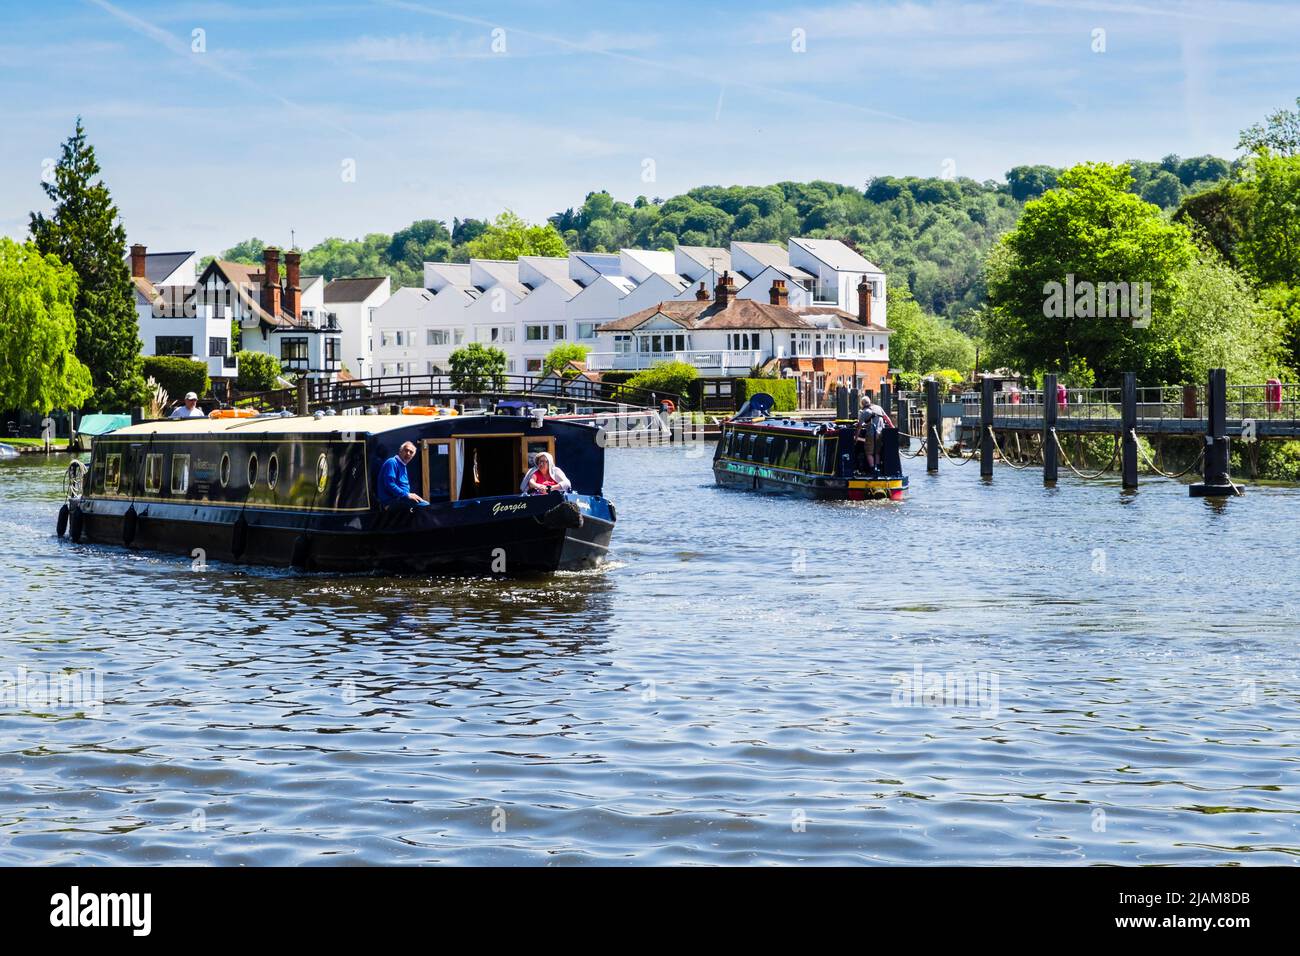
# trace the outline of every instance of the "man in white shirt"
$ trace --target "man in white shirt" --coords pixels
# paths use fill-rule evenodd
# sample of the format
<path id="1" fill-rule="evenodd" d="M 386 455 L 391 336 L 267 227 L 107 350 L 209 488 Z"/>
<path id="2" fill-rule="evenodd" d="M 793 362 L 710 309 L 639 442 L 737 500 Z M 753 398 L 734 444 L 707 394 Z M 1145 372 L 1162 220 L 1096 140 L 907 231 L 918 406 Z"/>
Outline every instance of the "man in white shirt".
<path id="1" fill-rule="evenodd" d="M 192 391 L 186 394 L 183 405 L 177 407 L 170 416 L 171 419 L 177 419 L 198 418 L 205 417 L 205 413 L 197 406 L 198 396 Z"/>

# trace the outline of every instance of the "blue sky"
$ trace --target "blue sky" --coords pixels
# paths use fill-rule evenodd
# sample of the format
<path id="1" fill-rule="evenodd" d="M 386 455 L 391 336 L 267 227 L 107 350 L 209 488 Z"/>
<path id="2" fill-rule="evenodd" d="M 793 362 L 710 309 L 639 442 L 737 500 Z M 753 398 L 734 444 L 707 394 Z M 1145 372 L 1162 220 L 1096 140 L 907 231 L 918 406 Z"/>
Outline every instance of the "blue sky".
<path id="1" fill-rule="evenodd" d="M 628 202 L 639 194 L 668 197 L 696 185 L 827 179 L 859 186 L 874 175 L 956 175 L 999 179 L 1011 165 L 1212 154 L 1234 157 L 1238 131 L 1300 96 L 1300 5 L 1282 0 L 1263 2 L 893 2 L 593 3 L 388 0 L 319 3 L 54 0 L 38 4 L 0 0 L 0 234 L 25 235 L 28 210 L 45 207 L 40 171 L 82 114 L 130 236 L 154 249 L 216 251 L 249 236 L 306 247 L 326 237 L 393 231 L 415 219 L 494 215 L 506 206 L 537 221 L 602 187 Z"/>

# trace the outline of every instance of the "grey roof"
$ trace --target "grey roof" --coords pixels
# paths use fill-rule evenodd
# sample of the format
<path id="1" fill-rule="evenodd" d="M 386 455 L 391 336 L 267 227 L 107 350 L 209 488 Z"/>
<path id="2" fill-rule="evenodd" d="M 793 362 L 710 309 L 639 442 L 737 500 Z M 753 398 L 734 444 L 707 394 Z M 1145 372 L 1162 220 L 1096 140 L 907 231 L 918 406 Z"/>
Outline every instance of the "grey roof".
<path id="1" fill-rule="evenodd" d="M 324 300 L 325 304 L 363 302 L 389 280 L 385 275 L 378 277 L 361 277 L 339 278 L 328 283 L 324 291 Z"/>
<path id="2" fill-rule="evenodd" d="M 576 258 L 597 272 L 603 275 L 621 275 L 621 260 L 617 254 L 594 253 L 574 253 Z"/>
<path id="3" fill-rule="evenodd" d="M 446 280 L 452 286 L 462 289 L 471 289 L 470 267 L 468 263 L 426 262 L 425 267 Z"/>
<path id="4" fill-rule="evenodd" d="M 554 284 L 561 289 L 570 297 L 577 294 L 583 288 L 569 277 L 567 258 L 529 256 L 521 259 L 539 273 L 545 277 L 548 282 Z"/>
<path id="5" fill-rule="evenodd" d="M 152 283 L 157 284 L 167 277 L 194 255 L 195 251 L 180 251 L 182 252 L 146 253 L 145 258 L 145 277 Z M 129 263 L 130 257 L 129 252 L 123 259 Z"/>
<path id="6" fill-rule="evenodd" d="M 677 248 L 704 268 L 710 268 L 716 263 L 717 272 L 731 271 L 732 267 L 730 251 L 724 248 L 718 247 L 688 246 L 682 245 Z"/>
<path id="7" fill-rule="evenodd" d="M 521 299 L 528 294 L 528 290 L 519 282 L 519 275 L 518 262 L 511 260 L 483 260 L 475 259 L 472 263 L 493 278 L 494 282 L 489 288 L 502 287 Z"/>
<path id="8" fill-rule="evenodd" d="M 791 238 L 790 242 L 797 244 L 825 264 L 838 271 L 863 273 L 868 272 L 881 273 L 879 268 L 843 243 L 837 240 L 797 238 Z"/>

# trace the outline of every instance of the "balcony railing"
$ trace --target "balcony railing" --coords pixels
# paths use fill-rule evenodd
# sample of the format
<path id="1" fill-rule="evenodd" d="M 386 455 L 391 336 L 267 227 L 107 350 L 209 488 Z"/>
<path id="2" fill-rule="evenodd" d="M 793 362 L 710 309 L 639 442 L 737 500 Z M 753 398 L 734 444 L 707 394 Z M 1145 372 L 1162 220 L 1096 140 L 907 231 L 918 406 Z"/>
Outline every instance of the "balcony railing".
<path id="1" fill-rule="evenodd" d="M 660 362 L 675 361 L 692 365 L 701 370 L 719 372 L 746 371 L 766 360 L 766 353 L 758 350 L 703 350 L 692 350 L 649 352 L 592 352 L 587 355 L 586 364 L 588 368 L 596 371 L 617 370 L 642 370 Z"/>

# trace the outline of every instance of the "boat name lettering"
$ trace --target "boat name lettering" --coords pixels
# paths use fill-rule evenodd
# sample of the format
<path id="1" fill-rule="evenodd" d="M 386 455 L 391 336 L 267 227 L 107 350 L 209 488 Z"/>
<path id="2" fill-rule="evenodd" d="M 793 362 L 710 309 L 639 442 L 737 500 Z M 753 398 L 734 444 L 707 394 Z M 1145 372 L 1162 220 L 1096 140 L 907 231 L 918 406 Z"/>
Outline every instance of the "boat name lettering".
<path id="1" fill-rule="evenodd" d="M 504 512 L 512 512 L 528 508 L 526 500 L 510 504 L 499 502 L 494 504 L 492 508 L 492 514 L 495 515 Z"/>

